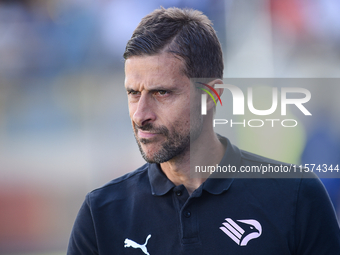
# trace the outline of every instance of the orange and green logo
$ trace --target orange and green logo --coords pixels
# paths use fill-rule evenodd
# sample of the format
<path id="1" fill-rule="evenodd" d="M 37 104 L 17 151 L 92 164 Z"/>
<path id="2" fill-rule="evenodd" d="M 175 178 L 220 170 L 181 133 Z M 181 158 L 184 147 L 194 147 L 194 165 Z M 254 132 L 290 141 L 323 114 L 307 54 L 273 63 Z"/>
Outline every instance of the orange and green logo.
<path id="1" fill-rule="evenodd" d="M 222 102 L 220 97 L 215 89 L 211 86 L 207 84 L 200 82 L 195 82 L 205 86 L 211 90 L 217 97 L 220 102 L 220 103 L 222 107 Z M 201 88 L 200 87 L 198 88 L 206 92 L 213 100 L 215 104 L 216 106 L 217 104 L 217 103 L 214 97 L 207 89 Z"/>

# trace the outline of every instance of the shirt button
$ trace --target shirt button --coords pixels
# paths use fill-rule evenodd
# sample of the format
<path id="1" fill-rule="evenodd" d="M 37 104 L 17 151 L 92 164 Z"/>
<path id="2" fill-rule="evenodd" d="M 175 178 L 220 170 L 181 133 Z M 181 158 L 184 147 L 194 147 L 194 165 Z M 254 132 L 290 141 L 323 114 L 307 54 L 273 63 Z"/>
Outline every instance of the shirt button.
<path id="1" fill-rule="evenodd" d="M 181 191 L 177 191 L 176 194 L 177 196 L 181 196 L 182 194 L 182 192 Z"/>
<path id="2" fill-rule="evenodd" d="M 191 212 L 189 211 L 185 211 L 184 214 L 185 217 L 188 218 L 191 216 Z"/>

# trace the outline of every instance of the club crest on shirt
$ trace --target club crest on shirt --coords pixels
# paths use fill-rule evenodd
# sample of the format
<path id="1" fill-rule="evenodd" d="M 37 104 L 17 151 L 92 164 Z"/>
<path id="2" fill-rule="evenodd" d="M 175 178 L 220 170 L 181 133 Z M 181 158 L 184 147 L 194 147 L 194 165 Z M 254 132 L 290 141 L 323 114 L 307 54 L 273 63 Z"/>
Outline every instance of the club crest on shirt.
<path id="1" fill-rule="evenodd" d="M 237 244 L 240 246 L 246 246 L 250 240 L 260 237 L 262 233 L 262 228 L 261 224 L 257 221 L 252 219 L 240 220 L 236 220 L 236 222 L 230 218 L 226 218 L 225 220 L 226 221 L 222 223 L 223 226 L 219 228 L 227 235 Z"/>

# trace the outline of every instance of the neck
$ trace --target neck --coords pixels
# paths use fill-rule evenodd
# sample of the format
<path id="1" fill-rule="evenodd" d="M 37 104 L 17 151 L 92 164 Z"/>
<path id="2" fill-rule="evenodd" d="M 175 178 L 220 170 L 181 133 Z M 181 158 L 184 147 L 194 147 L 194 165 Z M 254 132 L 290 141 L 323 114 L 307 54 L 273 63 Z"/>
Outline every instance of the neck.
<path id="1" fill-rule="evenodd" d="M 201 134 L 194 142 L 190 143 L 190 148 L 185 152 L 179 156 L 161 164 L 161 168 L 166 175 L 176 186 L 182 184 L 185 186 L 191 196 L 193 191 L 197 189 L 207 178 L 208 176 L 192 177 L 190 173 L 190 162 L 192 166 L 197 165 L 214 165 L 219 164 L 224 154 L 225 150 L 224 146 L 222 144 L 218 139 L 217 135 L 214 133 L 213 129 L 209 130 L 204 130 L 204 127 Z"/>

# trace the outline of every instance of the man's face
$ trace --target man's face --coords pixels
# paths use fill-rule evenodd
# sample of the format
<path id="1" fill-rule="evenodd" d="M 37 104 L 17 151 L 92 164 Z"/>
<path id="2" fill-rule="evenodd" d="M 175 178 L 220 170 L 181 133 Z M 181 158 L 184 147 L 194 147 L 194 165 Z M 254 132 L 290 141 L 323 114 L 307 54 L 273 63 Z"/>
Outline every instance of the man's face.
<path id="1" fill-rule="evenodd" d="M 200 135 L 202 127 L 202 119 L 199 110 L 192 111 L 192 121 L 190 126 L 190 95 L 196 95 L 195 89 L 191 83 L 189 78 L 183 74 L 183 62 L 171 54 L 164 53 L 152 56 L 134 56 L 126 60 L 125 65 L 125 85 L 128 95 L 129 112 L 136 140 L 143 157 L 147 162 L 154 163 L 162 163 L 179 156 L 190 150 L 190 133 L 191 139 L 195 139 Z M 199 109 L 199 105 L 193 105 L 194 109 Z"/>

